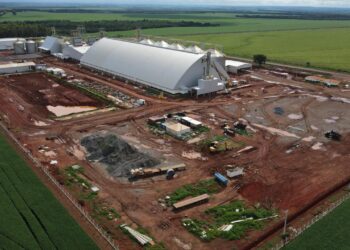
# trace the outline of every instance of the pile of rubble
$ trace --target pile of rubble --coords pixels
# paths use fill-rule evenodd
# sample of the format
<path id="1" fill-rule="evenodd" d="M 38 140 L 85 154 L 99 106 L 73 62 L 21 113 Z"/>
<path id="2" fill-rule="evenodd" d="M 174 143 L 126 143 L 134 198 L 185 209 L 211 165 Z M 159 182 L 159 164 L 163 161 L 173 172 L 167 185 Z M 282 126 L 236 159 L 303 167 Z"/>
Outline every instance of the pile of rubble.
<path id="1" fill-rule="evenodd" d="M 116 177 L 130 177 L 130 170 L 137 168 L 149 168 L 158 165 L 160 161 L 144 153 L 140 152 L 136 149 L 120 138 L 112 134 L 103 135 L 101 134 L 94 135 L 88 136 L 81 140 L 81 144 L 85 147 L 88 153 L 87 159 L 90 161 L 96 161 L 105 165 L 108 172 L 111 176 Z"/>

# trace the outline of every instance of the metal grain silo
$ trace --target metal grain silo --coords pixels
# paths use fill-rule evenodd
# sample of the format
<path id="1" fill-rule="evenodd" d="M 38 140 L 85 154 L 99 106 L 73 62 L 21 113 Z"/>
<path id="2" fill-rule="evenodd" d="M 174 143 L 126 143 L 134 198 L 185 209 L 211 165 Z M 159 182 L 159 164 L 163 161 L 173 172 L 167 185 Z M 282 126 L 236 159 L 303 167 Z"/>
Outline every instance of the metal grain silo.
<path id="1" fill-rule="evenodd" d="M 42 46 L 44 42 L 43 38 L 42 40 L 38 41 L 38 47 Z"/>
<path id="2" fill-rule="evenodd" d="M 19 55 L 20 54 L 25 54 L 25 43 L 23 41 L 17 40 L 14 44 L 14 50 L 15 54 Z"/>
<path id="3" fill-rule="evenodd" d="M 33 40 L 30 40 L 26 41 L 25 45 L 27 54 L 32 54 L 36 53 L 36 44 Z"/>

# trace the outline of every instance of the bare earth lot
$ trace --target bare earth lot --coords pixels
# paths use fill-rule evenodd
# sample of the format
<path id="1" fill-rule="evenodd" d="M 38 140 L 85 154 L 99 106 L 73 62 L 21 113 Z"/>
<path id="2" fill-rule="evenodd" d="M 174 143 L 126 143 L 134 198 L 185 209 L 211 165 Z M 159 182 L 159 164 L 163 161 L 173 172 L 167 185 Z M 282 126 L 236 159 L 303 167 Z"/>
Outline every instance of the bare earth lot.
<path id="1" fill-rule="evenodd" d="M 218 239 L 205 243 L 188 232 L 181 224 L 181 219 L 186 217 L 206 219 L 204 211 L 209 208 L 227 203 L 232 200 L 241 199 L 251 206 L 259 203 L 265 207 L 276 209 L 281 216 L 286 208 L 292 214 L 297 213 L 310 203 L 314 202 L 323 194 L 350 176 L 350 171 L 348 167 L 350 139 L 350 111 L 349 106 L 350 92 L 343 92 L 338 89 L 329 89 L 296 80 L 288 80 L 272 76 L 268 71 L 260 70 L 238 77 L 247 80 L 249 85 L 245 88 L 233 90 L 227 95 L 221 94 L 211 98 L 205 97 L 194 100 L 185 98 L 177 99 L 173 98 L 161 99 L 146 94 L 142 88 L 136 88 L 121 82 L 96 75 L 73 64 L 66 65 L 48 58 L 48 64 L 58 65 L 77 78 L 93 79 L 103 84 L 114 87 L 136 98 L 143 97 L 148 105 L 132 109 L 113 111 L 62 121 L 57 121 L 51 118 L 52 114 L 46 109 L 47 105 L 103 107 L 101 103 L 75 90 L 59 85 L 43 74 L 32 74 L 0 78 L 0 111 L 3 121 L 32 153 L 38 159 L 50 169 L 50 160 L 59 160 L 57 165 L 61 170 L 76 163 L 84 167 L 84 177 L 101 189 L 99 195 L 116 209 L 121 218 L 106 225 L 122 249 L 140 249 L 138 245 L 130 240 L 115 226 L 123 222 L 135 227 L 142 226 L 159 242 L 163 242 L 168 249 L 231 249 L 233 245 L 239 249 L 243 249 L 281 221 L 281 217 L 266 222 L 264 229 L 249 232 L 247 236 L 237 241 Z M 188 169 L 178 173 L 175 179 L 167 181 L 163 175 L 131 182 L 126 178 L 116 178 L 109 175 L 103 164 L 86 160 L 86 150 L 80 143 L 85 136 L 99 133 L 107 133 L 116 135 L 138 150 L 159 160 L 161 165 L 185 163 Z M 231 181 L 226 188 L 211 196 L 208 203 L 176 213 L 169 208 L 164 210 L 157 201 L 185 184 L 194 183 L 211 177 L 215 171 L 225 172 L 223 165 L 234 165 L 244 167 L 245 173 L 242 178 Z M 200 121 L 211 129 L 197 140 L 187 142 L 179 140 L 167 135 L 157 135 L 152 132 L 147 124 L 147 117 L 180 111 Z M 222 135 L 221 125 L 226 122 L 230 124 L 239 119 L 244 120 L 248 125 L 248 135 L 236 135 L 232 140 L 245 146 L 254 146 L 257 150 L 239 155 L 235 154 L 240 148 L 216 154 L 203 151 L 197 141 L 217 135 Z M 338 131 L 343 135 L 341 142 L 334 142 L 324 138 L 324 133 L 332 129 Z M 262 80 L 251 80 L 252 74 Z M 39 150 L 43 145 L 48 149 L 44 152 Z M 282 114 L 277 114 L 276 109 L 283 110 Z M 333 99 L 338 96 L 344 99 Z"/>

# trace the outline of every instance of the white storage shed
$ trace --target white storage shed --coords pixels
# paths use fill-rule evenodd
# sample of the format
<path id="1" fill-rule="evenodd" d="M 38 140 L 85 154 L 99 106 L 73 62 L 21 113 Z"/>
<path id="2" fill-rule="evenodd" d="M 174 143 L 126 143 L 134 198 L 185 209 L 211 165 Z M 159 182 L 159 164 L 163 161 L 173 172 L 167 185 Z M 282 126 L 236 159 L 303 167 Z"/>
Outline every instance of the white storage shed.
<path id="1" fill-rule="evenodd" d="M 226 60 L 225 63 L 226 68 L 227 72 L 228 72 L 236 74 L 240 71 L 243 70 L 248 70 L 252 69 L 252 64 L 244 62 L 237 61 L 231 60 Z"/>
<path id="2" fill-rule="evenodd" d="M 35 69 L 35 63 L 33 62 L 25 62 L 21 63 L 16 63 L 0 64 L 0 74 L 9 74 L 22 73 L 31 71 Z"/>
<path id="3" fill-rule="evenodd" d="M 86 67 L 98 70 L 113 75 L 165 91 L 172 94 L 184 93 L 188 93 L 193 87 L 198 86 L 198 80 L 203 78 L 204 73 L 206 66 L 206 53 L 196 53 L 176 50 L 168 48 L 158 47 L 151 45 L 114 39 L 103 38 L 98 41 L 85 53 L 81 59 L 81 64 Z M 220 78 L 220 74 L 212 62 L 210 66 L 210 75 L 216 78 Z M 214 82 L 215 87 L 211 89 L 216 90 L 218 84 Z"/>
<path id="4" fill-rule="evenodd" d="M 62 48 L 64 43 L 63 40 L 56 37 L 51 36 L 47 36 L 49 37 L 46 37 L 43 43 L 39 48 L 40 50 L 44 52 L 48 52 L 52 54 L 56 53 L 60 53 L 62 52 Z"/>
<path id="5" fill-rule="evenodd" d="M 0 51 L 5 50 L 13 50 L 14 48 L 14 43 L 18 41 L 25 42 L 25 39 L 21 38 L 1 38 L 0 41 Z"/>

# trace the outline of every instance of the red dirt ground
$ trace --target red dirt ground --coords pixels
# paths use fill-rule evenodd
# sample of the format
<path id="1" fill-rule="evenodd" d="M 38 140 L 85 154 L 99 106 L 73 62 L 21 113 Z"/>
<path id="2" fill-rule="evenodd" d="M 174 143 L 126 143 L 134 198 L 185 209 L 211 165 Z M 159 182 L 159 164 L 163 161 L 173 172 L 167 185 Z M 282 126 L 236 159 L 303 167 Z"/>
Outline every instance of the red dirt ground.
<path id="1" fill-rule="evenodd" d="M 243 116 L 249 103 L 259 100 L 265 97 L 282 93 L 284 87 L 266 83 L 252 83 L 252 87 L 234 91 L 229 95 L 216 96 L 212 98 L 186 99 L 171 99 L 164 100 L 149 96 L 145 96 L 143 91 L 116 80 L 98 76 L 73 64 L 63 64 L 51 58 L 46 62 L 64 67 L 71 74 L 108 85 L 136 97 L 142 97 L 148 101 L 146 106 L 134 109 L 93 115 L 60 122 L 43 119 L 48 116 L 44 109 L 46 105 L 101 105 L 97 102 L 77 91 L 64 88 L 56 91 L 60 87 L 49 89 L 45 94 L 37 91 L 48 88 L 48 79 L 37 74 L 24 75 L 1 79 L 5 84 L 0 84 L 0 111 L 3 115 L 3 120 L 40 161 L 47 165 L 50 159 L 37 151 L 40 146 L 45 145 L 55 152 L 61 168 L 77 163 L 84 167 L 86 177 L 101 188 L 101 196 L 114 206 L 121 215 L 124 222 L 134 226 L 138 224 L 144 227 L 159 241 L 163 241 L 169 249 L 183 249 L 189 246 L 193 249 L 231 249 L 233 245 L 242 250 L 251 242 L 264 234 L 265 230 L 252 232 L 244 240 L 233 242 L 218 239 L 207 244 L 185 231 L 180 222 L 183 217 L 200 217 L 207 208 L 225 203 L 234 199 L 244 199 L 249 204 L 258 203 L 281 210 L 288 209 L 292 215 L 346 178 L 350 177 L 350 172 L 348 168 L 350 141 L 348 136 L 340 143 L 329 143 L 325 145 L 327 152 L 312 151 L 307 147 L 301 147 L 291 154 L 284 153 L 289 144 L 277 144 L 276 136 L 260 131 L 250 137 L 238 136 L 234 139 L 256 147 L 256 151 L 233 158 L 234 151 L 215 155 L 203 155 L 211 158 L 207 161 L 185 159 L 181 156 L 183 151 L 196 150 L 194 146 L 169 138 L 164 139 L 172 146 L 172 153 L 188 166 L 187 170 L 179 174 L 179 177 L 169 182 L 164 179 L 154 178 L 132 183 L 117 181 L 107 176 L 105 172 L 83 159 L 78 159 L 72 152 L 72 148 L 77 145 L 76 140 L 85 134 L 111 129 L 117 126 L 128 126 L 132 134 L 150 147 L 157 149 L 160 145 L 155 142 L 159 138 L 148 131 L 146 121 L 149 116 L 162 114 L 172 111 L 187 111 L 201 116 L 204 123 L 211 124 L 213 133 L 221 133 L 219 126 L 211 123 L 210 113 L 216 113 L 216 120 L 223 119 L 230 121 Z M 158 205 L 158 200 L 184 184 L 196 182 L 201 179 L 211 177 L 213 172 L 226 164 L 234 164 L 247 166 L 244 178 L 231 183 L 226 189 L 211 198 L 209 203 L 177 213 L 169 210 L 165 211 Z M 123 235 L 116 232 L 115 237 L 122 249 L 139 248 Z M 323 91 L 327 94 L 338 93 L 336 91 L 302 83 L 288 82 L 302 87 L 304 91 Z M 41 119 L 51 125 L 39 127 L 33 124 L 33 119 Z M 238 108 L 236 112 L 229 112 L 222 107 L 229 104 L 235 104 Z M 263 113 L 271 123 L 279 125 L 268 112 Z M 233 187 L 238 183 L 242 185 L 239 191 L 233 191 Z M 266 230 L 274 226 L 279 220 L 266 225 Z M 18 105 L 23 105 L 24 111 L 18 110 Z M 51 135 L 58 139 L 46 140 Z"/>

